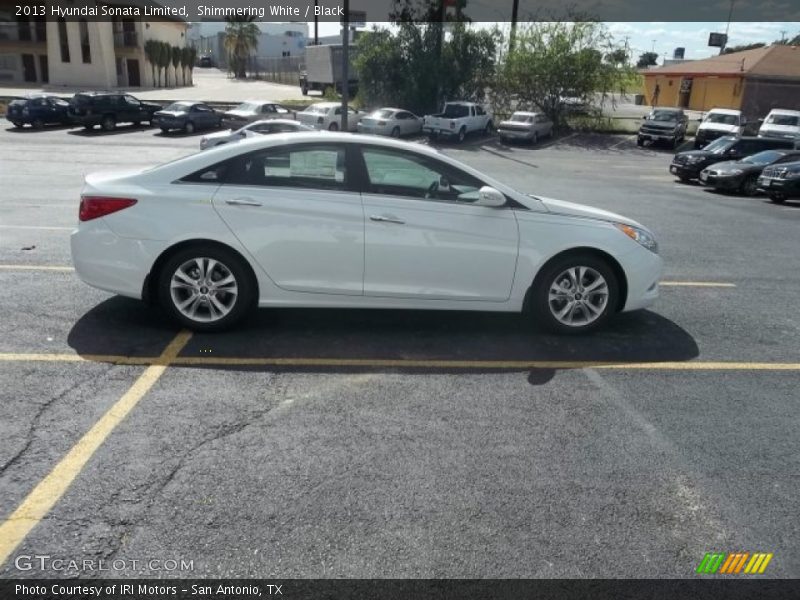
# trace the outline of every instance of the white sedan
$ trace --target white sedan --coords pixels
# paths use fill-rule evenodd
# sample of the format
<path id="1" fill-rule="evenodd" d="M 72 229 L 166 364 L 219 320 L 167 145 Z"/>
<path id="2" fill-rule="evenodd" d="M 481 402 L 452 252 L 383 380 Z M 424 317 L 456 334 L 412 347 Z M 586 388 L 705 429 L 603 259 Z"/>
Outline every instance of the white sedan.
<path id="1" fill-rule="evenodd" d="M 204 136 L 200 140 L 200 149 L 203 150 L 228 143 L 239 141 L 252 136 L 279 133 L 286 133 L 300 131 L 310 131 L 312 128 L 290 119 L 267 119 L 253 122 L 235 130 L 229 130 L 217 132 Z"/>
<path id="2" fill-rule="evenodd" d="M 334 131 L 338 131 L 341 127 L 342 115 L 340 102 L 321 102 L 310 105 L 303 111 L 297 113 L 296 117 L 298 121 L 306 125 L 315 129 Z M 359 120 L 364 114 L 347 107 L 348 119 L 347 130 L 352 132 L 356 131 Z"/>
<path id="3" fill-rule="evenodd" d="M 423 119 L 408 111 L 396 108 L 382 108 L 372 112 L 364 117 L 358 122 L 357 129 L 359 133 L 367 133 L 397 137 L 420 133 L 423 125 Z"/>
<path id="4" fill-rule="evenodd" d="M 662 262 L 653 234 L 637 222 L 603 210 L 524 194 L 429 147 L 386 138 L 344 134 L 293 133 L 257 137 L 192 155 L 151 169 L 124 174 L 94 174 L 87 177 L 81 198 L 78 229 L 71 236 L 72 257 L 77 273 L 89 285 L 125 296 L 155 300 L 180 324 L 196 330 L 220 330 L 230 327 L 257 307 L 336 307 L 533 312 L 540 325 L 557 332 L 576 333 L 597 329 L 616 312 L 644 308 L 657 299 Z"/>

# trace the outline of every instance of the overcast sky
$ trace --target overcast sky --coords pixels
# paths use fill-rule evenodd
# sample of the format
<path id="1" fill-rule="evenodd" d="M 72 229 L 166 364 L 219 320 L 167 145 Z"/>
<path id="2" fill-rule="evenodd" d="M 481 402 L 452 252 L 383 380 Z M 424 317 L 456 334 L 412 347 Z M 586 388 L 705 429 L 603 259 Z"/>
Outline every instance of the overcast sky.
<path id="1" fill-rule="evenodd" d="M 691 59 L 704 58 L 718 54 L 719 50 L 707 46 L 709 32 L 725 32 L 726 22 L 611 22 L 607 24 L 614 35 L 622 42 L 627 35 L 634 57 L 654 48 L 661 58 L 666 54 L 670 59 L 676 47 L 686 47 L 686 58 Z M 800 33 L 800 22 L 731 22 L 729 33 L 729 46 L 733 46 L 758 42 L 770 43 L 784 36 L 790 39 Z M 339 33 L 339 23 L 319 23 L 319 35 L 331 35 Z M 309 26 L 309 33 L 313 36 L 313 21 Z"/>

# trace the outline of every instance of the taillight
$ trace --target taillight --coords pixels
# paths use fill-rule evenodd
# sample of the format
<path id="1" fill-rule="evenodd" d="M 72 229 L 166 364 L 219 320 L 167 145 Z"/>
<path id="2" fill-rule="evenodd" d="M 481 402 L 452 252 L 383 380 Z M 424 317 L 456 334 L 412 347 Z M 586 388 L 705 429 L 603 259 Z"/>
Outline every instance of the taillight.
<path id="1" fill-rule="evenodd" d="M 137 203 L 137 199 L 87 196 L 82 196 L 79 211 L 79 220 L 83 222 L 102 217 L 129 207 Z"/>

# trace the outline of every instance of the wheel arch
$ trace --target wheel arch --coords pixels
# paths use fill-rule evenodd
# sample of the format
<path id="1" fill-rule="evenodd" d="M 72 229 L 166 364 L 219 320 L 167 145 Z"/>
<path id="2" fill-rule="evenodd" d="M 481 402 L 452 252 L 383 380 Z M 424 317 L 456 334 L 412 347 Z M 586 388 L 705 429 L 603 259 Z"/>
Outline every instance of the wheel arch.
<path id="1" fill-rule="evenodd" d="M 166 262 L 176 253 L 195 246 L 206 248 L 213 246 L 233 253 L 239 258 L 250 276 L 255 291 L 256 303 L 260 297 L 259 281 L 249 260 L 237 249 L 227 244 L 215 240 L 196 238 L 178 242 L 167 248 L 157 257 L 143 283 L 142 298 L 147 304 L 158 304 L 158 297 L 157 284 L 161 270 Z"/>
<path id="2" fill-rule="evenodd" d="M 536 274 L 533 281 L 527 290 L 523 304 L 523 312 L 529 312 L 533 293 L 548 267 L 554 262 L 570 256 L 587 254 L 592 255 L 605 261 L 613 271 L 619 286 L 619 297 L 615 308 L 615 312 L 621 312 L 627 302 L 628 290 L 628 283 L 624 270 L 618 261 L 609 253 L 594 247 L 575 247 L 559 252 L 551 257 L 541 265 Z"/>

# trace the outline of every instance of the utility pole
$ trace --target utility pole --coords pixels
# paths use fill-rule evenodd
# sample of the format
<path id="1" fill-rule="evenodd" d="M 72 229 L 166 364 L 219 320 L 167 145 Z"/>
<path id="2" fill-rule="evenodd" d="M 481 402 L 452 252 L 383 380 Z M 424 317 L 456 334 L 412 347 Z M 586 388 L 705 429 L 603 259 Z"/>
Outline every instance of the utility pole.
<path id="1" fill-rule="evenodd" d="M 349 11 L 349 0 L 343 0 L 343 9 L 344 15 L 342 21 L 342 72 L 341 131 L 348 131 L 348 112 L 349 90 L 349 46 L 350 42 Z"/>
<path id="2" fill-rule="evenodd" d="M 512 7 L 511 23 L 511 27 L 509 45 L 509 51 L 512 51 L 514 49 L 516 33 L 518 16 L 519 0 L 513 0 Z"/>
<path id="3" fill-rule="evenodd" d="M 726 26 L 725 34 L 722 46 L 721 44 L 719 55 L 722 55 L 727 45 L 728 39 L 728 35 L 734 7 L 735 0 L 730 0 L 730 6 L 728 18 Z"/>
<path id="4" fill-rule="evenodd" d="M 317 12 L 318 4 L 318 0 L 314 0 L 314 5 L 315 9 L 314 16 L 314 45 L 319 45 L 318 36 L 318 17 Z"/>

